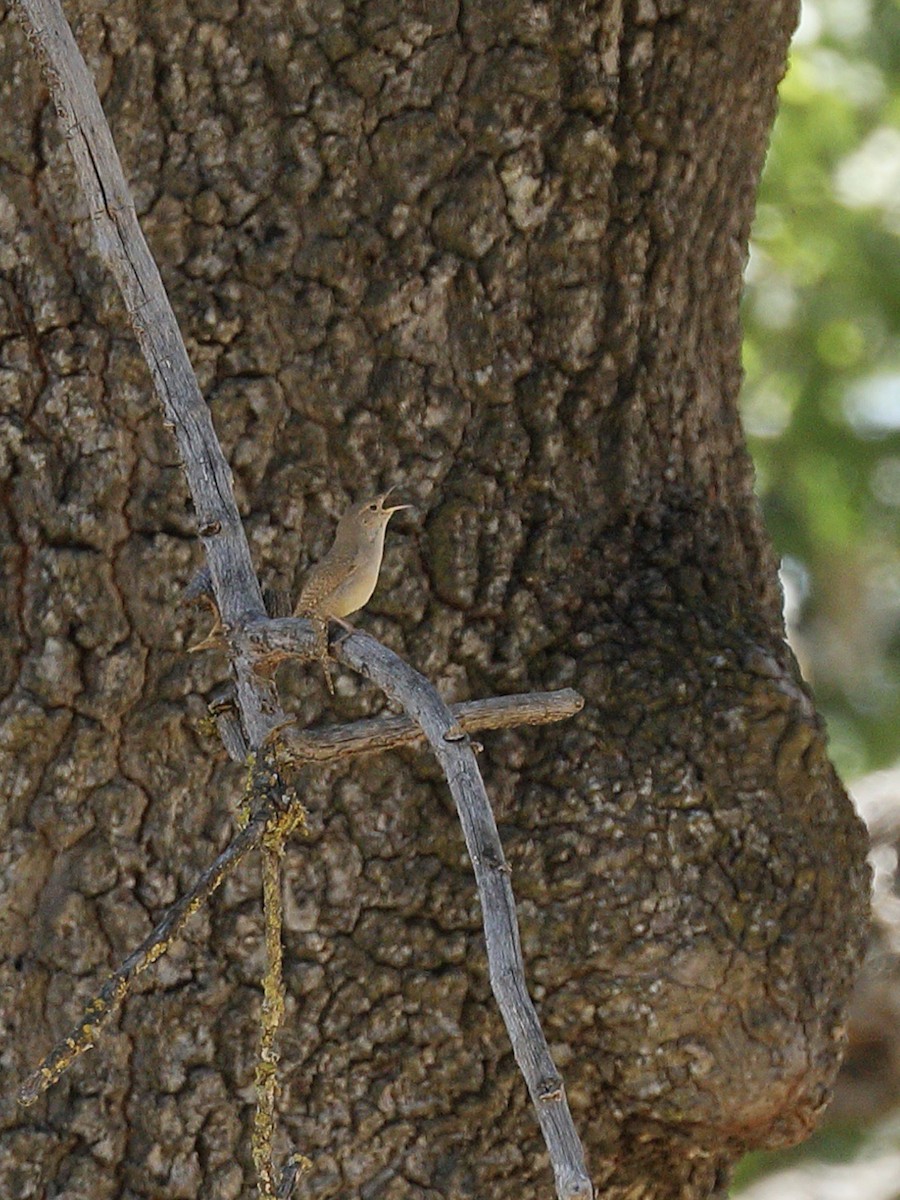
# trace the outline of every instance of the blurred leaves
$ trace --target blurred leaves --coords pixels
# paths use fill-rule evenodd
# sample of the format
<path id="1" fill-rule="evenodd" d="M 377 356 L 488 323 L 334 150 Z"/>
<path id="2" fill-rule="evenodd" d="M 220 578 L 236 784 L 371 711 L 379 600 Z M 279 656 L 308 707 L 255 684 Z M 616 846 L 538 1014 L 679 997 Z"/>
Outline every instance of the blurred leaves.
<path id="1" fill-rule="evenodd" d="M 900 437 L 900 0 L 816 0 L 805 3 L 763 182 L 747 277 L 744 415 L 769 528 L 788 565 L 784 573 L 790 634 L 830 726 L 833 754 L 846 777 L 900 758 Z"/>

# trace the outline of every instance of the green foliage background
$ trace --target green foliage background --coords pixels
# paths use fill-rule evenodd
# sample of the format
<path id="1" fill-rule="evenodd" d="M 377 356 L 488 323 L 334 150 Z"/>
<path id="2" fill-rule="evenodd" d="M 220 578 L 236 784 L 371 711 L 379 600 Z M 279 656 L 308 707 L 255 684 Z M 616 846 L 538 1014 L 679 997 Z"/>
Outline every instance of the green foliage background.
<path id="1" fill-rule="evenodd" d="M 900 240 L 900 0 L 807 0 L 784 84 L 754 231 L 745 298 L 745 420 L 767 522 L 782 556 L 790 637 L 829 726 L 833 756 L 845 780 L 900 761 Z M 762 1174 L 810 1160 L 840 1162 L 900 1149 L 899 1106 L 873 1126 L 828 1123 L 806 1144 L 786 1153 L 749 1155 L 737 1172 L 733 1193 Z M 824 1194 L 824 1185 L 810 1184 L 810 1195 Z"/>
<path id="2" fill-rule="evenodd" d="M 900 552 L 897 535 L 900 489 L 900 0 L 817 0 L 805 3 L 765 174 L 748 269 L 745 309 L 745 420 L 768 524 L 782 556 L 791 637 L 829 726 L 834 757 L 845 779 L 900 759 Z"/>

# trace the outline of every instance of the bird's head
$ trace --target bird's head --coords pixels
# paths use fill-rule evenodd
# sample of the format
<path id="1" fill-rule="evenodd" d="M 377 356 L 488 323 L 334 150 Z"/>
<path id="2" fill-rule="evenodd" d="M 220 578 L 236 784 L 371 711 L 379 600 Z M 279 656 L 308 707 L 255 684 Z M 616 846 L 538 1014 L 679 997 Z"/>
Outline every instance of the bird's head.
<path id="1" fill-rule="evenodd" d="M 364 537 L 376 537 L 385 529 L 390 518 L 395 512 L 413 507 L 407 504 L 385 505 L 394 488 L 392 488 L 374 498 L 358 502 L 345 512 L 339 523 L 339 531 L 356 532 Z"/>

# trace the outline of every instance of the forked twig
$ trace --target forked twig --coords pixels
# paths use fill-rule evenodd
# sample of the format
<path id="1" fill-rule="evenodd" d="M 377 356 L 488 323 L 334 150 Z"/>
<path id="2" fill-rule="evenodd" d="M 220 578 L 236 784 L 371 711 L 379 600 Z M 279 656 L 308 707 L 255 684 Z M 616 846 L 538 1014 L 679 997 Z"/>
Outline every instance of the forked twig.
<path id="1" fill-rule="evenodd" d="M 182 898 L 170 907 L 145 940 L 121 963 L 86 1007 L 81 1020 L 54 1047 L 19 1090 L 19 1101 L 29 1106 L 67 1070 L 81 1054 L 93 1046 L 95 1038 L 129 994 L 134 980 L 168 951 L 172 941 L 228 875 L 256 846 L 264 846 L 269 836 L 277 840 L 284 799 L 276 804 L 271 794 Z M 372 719 L 318 730 L 296 730 L 291 724 L 276 732 L 277 738 L 272 747 L 292 766 L 305 760 L 324 761 L 412 745 L 425 737 L 420 727 L 404 716 Z M 556 692 L 527 694 L 455 704 L 449 710 L 456 723 L 465 733 L 518 726 L 550 723 L 572 715 L 583 707 L 582 697 L 570 688 Z M 296 823 L 303 820 L 302 807 L 297 799 L 287 812 Z M 266 942 L 270 970 L 274 955 L 267 917 Z M 264 912 L 270 912 L 264 886 Z M 282 845 L 291 830 L 280 835 Z"/>
<path id="2" fill-rule="evenodd" d="M 196 511 L 218 609 L 231 644 L 241 731 L 251 751 L 260 748 L 273 730 L 286 725 L 271 675 L 258 670 L 267 655 L 303 656 L 313 634 L 307 622 L 295 620 L 268 621 L 231 486 L 231 474 L 217 440 L 155 264 L 138 225 L 131 196 L 97 95 L 58 0 L 13 0 L 25 17 L 30 41 L 39 53 L 88 204 L 100 252 L 115 276 L 168 420 L 174 427 Z M 456 801 L 481 898 L 492 985 L 547 1143 L 559 1197 L 584 1198 L 594 1195 L 562 1086 L 527 991 L 508 869 L 474 754 L 461 721 L 453 716 L 430 683 L 371 637 L 355 632 L 336 647 L 336 656 L 399 701 L 421 728 L 441 764 Z M 263 819 L 264 803 L 214 864 L 106 984 L 73 1033 L 59 1045 L 23 1088 L 22 1099 L 30 1103 L 92 1040 L 95 1031 L 126 993 L 129 981 L 163 953 L 169 940 L 244 854 L 262 840 L 266 831 L 291 811 L 274 803 Z M 299 1162 L 292 1158 L 277 1184 L 271 1156 L 274 1097 L 265 1068 L 280 1013 L 280 932 L 278 953 L 270 946 L 268 1014 L 264 1010 L 259 1141 L 253 1144 L 263 1195 L 281 1200 L 290 1190 Z M 270 898 L 267 910 L 267 943 L 279 927 L 276 902 Z M 266 869 L 275 881 L 278 872 L 270 860 Z M 231 749 L 243 745 L 235 736 Z"/>
<path id="3" fill-rule="evenodd" d="M 340 661 L 374 682 L 418 724 L 442 768 L 454 798 L 474 872 L 480 898 L 492 990 L 504 1020 L 518 1066 L 526 1082 L 550 1156 L 559 1198 L 587 1200 L 595 1194 L 585 1166 L 583 1150 L 568 1107 L 563 1081 L 555 1065 L 527 989 L 509 866 L 506 862 L 495 821 L 469 737 L 430 681 L 369 635 L 357 630 L 337 642 L 332 651 Z M 252 623 L 243 636 L 265 652 L 289 655 L 293 644 L 299 656 L 304 658 L 308 634 L 303 621 L 289 618 Z"/>

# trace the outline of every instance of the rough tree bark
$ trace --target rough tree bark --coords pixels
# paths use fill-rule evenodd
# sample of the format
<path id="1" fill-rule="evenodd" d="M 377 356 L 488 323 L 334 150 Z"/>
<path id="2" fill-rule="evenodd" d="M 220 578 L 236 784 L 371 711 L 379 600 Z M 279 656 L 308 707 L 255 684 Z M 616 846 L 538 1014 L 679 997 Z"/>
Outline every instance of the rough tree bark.
<path id="1" fill-rule="evenodd" d="M 865 837 L 827 760 L 823 734 L 784 642 L 774 558 L 759 520 L 738 417 L 741 275 L 755 192 L 796 7 L 794 0 L 614 0 L 593 4 L 394 2 L 68 4 L 232 467 L 263 578 L 289 580 L 324 549 L 347 497 L 403 480 L 421 515 L 395 520 L 381 588 L 366 622 L 439 683 L 448 699 L 574 684 L 588 703 L 572 726 L 487 735 L 483 762 L 516 885 L 529 979 L 600 1188 L 607 1197 L 696 1200 L 724 1188 L 729 1165 L 744 1149 L 802 1138 L 819 1115 L 837 1065 L 844 1005 L 865 936 Z M 113 284 L 96 260 L 56 120 L 22 35 L 0 3 L 0 370 L 3 552 L 0 865 L 4 1098 L 78 1013 L 95 985 L 227 840 L 241 779 L 203 737 L 197 720 L 224 667 L 221 658 L 185 654 L 192 632 L 176 598 L 200 559 L 185 487 Z M 323 770 L 308 790 L 314 836 L 288 856 L 284 1126 L 316 1165 L 302 1195 L 379 1198 L 550 1195 L 546 1158 L 488 986 L 475 892 L 452 807 L 423 755 L 407 752 Z M 256 873 L 247 868 L 202 915 L 106 1038 L 32 1113 L 1 1106 L 0 1193 L 17 1197 L 243 1197 L 252 1194 L 248 1128 L 262 942 Z M 318 672 L 295 670 L 286 684 L 305 723 L 329 708 Z M 346 679 L 333 706 L 344 718 L 370 713 L 377 697 Z"/>

